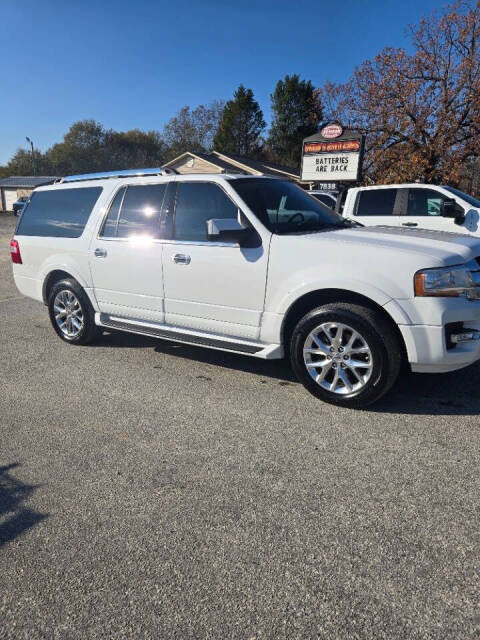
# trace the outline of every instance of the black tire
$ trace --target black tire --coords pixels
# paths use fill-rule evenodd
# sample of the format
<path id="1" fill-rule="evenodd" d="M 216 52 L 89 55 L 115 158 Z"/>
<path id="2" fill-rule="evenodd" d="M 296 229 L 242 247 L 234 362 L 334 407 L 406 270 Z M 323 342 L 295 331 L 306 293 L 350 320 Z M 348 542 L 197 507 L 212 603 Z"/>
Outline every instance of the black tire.
<path id="1" fill-rule="evenodd" d="M 48 305 L 50 320 L 54 329 L 59 337 L 70 344 L 79 345 L 86 345 L 98 338 L 101 333 L 101 329 L 95 325 L 94 310 L 85 292 L 78 282 L 72 278 L 60 280 L 53 285 L 48 296 Z M 61 330 L 55 318 L 54 303 L 57 295 L 64 291 L 71 292 L 75 297 L 79 304 L 82 312 L 83 320 L 83 325 L 78 334 L 74 336 L 69 336 Z"/>
<path id="2" fill-rule="evenodd" d="M 325 402 L 348 408 L 361 408 L 367 406 L 380 399 L 391 388 L 398 378 L 403 359 L 402 346 L 394 328 L 382 314 L 366 307 L 345 303 L 330 303 L 310 311 L 297 324 L 293 332 L 290 343 L 290 356 L 293 369 L 296 375 L 308 391 Z M 327 357 L 331 366 L 327 368 L 329 379 L 325 378 L 324 385 L 334 384 L 333 378 L 338 367 L 344 369 L 342 376 L 347 373 L 348 381 L 353 390 L 348 393 L 348 387 L 341 380 L 337 387 L 342 393 L 335 393 L 321 386 L 313 378 L 309 371 L 323 371 L 323 367 L 307 367 L 304 358 L 304 346 L 312 331 L 321 325 L 329 322 L 345 325 L 358 332 L 371 353 L 352 357 L 365 359 L 366 369 L 358 369 L 368 381 L 359 383 L 348 366 L 341 358 L 348 358 L 335 350 L 335 354 L 310 356 L 325 364 Z M 353 334 L 345 330 L 345 340 Z M 357 346 L 364 343 L 356 341 Z M 360 389 L 354 388 L 363 384 Z"/>

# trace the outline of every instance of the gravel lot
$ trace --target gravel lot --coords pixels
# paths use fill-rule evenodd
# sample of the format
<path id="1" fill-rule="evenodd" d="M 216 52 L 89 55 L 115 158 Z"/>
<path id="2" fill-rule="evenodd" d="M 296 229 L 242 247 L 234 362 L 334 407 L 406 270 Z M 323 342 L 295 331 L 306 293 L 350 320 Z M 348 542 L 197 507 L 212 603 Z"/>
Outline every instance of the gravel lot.
<path id="1" fill-rule="evenodd" d="M 121 334 L 107 334 L 93 347 L 70 347 L 55 336 L 43 305 L 21 297 L 13 285 L 8 250 L 15 219 L 0 217 L 0 630 L 1 639 L 128 638 L 320 638 L 329 639 L 479 638 L 479 504 L 479 365 L 447 376 L 410 376 L 378 406 L 363 412 L 335 409 L 312 398 L 292 377 L 286 365 Z"/>

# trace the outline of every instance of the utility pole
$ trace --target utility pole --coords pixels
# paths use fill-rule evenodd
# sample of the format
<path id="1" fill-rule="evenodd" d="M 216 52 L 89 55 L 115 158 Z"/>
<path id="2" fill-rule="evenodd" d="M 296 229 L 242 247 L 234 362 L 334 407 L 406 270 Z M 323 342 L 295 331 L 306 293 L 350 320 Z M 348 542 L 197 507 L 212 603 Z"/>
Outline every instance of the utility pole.
<path id="1" fill-rule="evenodd" d="M 32 168 L 33 174 L 35 177 L 36 173 L 36 166 L 35 161 L 34 146 L 32 141 L 27 135 L 26 138 L 27 142 L 29 142 L 31 146 L 32 160 Z"/>

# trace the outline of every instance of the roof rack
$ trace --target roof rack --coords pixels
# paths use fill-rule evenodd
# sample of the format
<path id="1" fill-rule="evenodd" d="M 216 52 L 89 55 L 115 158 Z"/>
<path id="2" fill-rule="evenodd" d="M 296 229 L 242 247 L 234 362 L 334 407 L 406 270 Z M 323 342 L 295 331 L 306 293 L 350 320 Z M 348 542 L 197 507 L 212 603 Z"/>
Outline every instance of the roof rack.
<path id="1" fill-rule="evenodd" d="M 130 177 L 152 176 L 167 175 L 173 175 L 178 173 L 174 169 L 158 167 L 159 168 L 129 169 L 125 170 L 102 172 L 82 174 L 72 175 L 66 176 L 54 182 L 63 183 L 80 181 Z"/>

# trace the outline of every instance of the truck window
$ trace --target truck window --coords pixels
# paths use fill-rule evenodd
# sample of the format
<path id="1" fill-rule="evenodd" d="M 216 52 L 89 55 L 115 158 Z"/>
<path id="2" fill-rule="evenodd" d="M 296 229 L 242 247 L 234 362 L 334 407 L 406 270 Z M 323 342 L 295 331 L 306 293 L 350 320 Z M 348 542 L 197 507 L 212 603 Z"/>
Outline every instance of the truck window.
<path id="1" fill-rule="evenodd" d="M 394 214 L 394 207 L 397 193 L 397 189 L 391 188 L 393 189 L 379 189 L 360 191 L 358 198 L 355 216 L 388 216 Z"/>
<path id="2" fill-rule="evenodd" d="M 16 231 L 16 235 L 76 238 L 81 236 L 91 213 L 102 191 L 102 187 L 87 187 L 83 188 L 54 189 L 34 192 L 29 202 L 24 209 Z"/>
<path id="3" fill-rule="evenodd" d="M 139 235 L 158 238 L 160 229 L 159 220 L 165 189 L 165 183 L 156 185 L 141 185 L 124 187 L 119 190 L 110 206 L 108 214 L 104 222 L 100 237 L 111 238 L 119 237 L 126 238 Z"/>
<path id="4" fill-rule="evenodd" d="M 123 200 L 124 194 L 126 190 L 126 187 L 122 187 L 117 193 L 111 205 L 107 216 L 104 222 L 100 236 L 108 238 L 116 237 L 118 218 L 121 204 Z"/>
<path id="5" fill-rule="evenodd" d="M 441 206 L 446 197 L 436 190 L 421 188 L 410 188 L 408 195 L 407 216 L 441 216 Z"/>
<path id="6" fill-rule="evenodd" d="M 330 196 L 326 194 L 310 194 L 325 205 L 332 209 L 334 209 L 335 205 L 335 199 Z"/>

